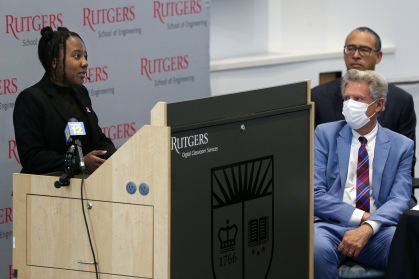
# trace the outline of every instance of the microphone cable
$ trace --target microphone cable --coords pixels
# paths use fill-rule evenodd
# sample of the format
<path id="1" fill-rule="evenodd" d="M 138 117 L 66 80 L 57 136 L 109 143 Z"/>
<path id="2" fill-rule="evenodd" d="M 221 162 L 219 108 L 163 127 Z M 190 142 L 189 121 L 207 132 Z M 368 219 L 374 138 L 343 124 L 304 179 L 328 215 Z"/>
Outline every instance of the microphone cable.
<path id="1" fill-rule="evenodd" d="M 99 279 L 98 275 L 97 264 L 95 254 L 93 247 L 89 230 L 87 221 L 84 207 L 83 190 L 84 181 L 85 171 L 83 167 L 82 173 L 81 192 L 81 201 L 83 213 L 84 221 L 85 219 L 85 224 L 87 231 L 89 241 L 93 257 L 93 261 L 95 266 L 95 269 L 96 279 Z"/>

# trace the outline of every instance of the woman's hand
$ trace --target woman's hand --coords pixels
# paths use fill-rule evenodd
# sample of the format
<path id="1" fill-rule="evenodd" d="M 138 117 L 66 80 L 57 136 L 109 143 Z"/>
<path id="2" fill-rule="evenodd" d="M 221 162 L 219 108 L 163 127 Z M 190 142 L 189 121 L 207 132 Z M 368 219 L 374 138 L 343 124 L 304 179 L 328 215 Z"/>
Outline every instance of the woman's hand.
<path id="1" fill-rule="evenodd" d="M 87 154 L 84 158 L 85 167 L 88 172 L 92 173 L 106 161 L 107 160 L 97 157 L 98 156 L 103 155 L 107 153 L 107 151 L 98 150 L 94 150 Z"/>

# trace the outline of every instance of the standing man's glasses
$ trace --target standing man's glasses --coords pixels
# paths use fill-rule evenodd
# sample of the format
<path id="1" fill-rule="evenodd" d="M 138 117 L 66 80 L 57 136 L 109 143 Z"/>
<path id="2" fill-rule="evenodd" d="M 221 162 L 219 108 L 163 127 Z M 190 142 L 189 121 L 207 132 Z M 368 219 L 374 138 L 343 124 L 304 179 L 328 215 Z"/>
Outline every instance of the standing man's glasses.
<path id="1" fill-rule="evenodd" d="M 353 55 L 358 49 L 360 56 L 365 57 L 365 56 L 369 56 L 372 50 L 376 51 L 375 52 L 379 51 L 377 49 L 373 49 L 369 47 L 365 46 L 356 47 L 355 45 L 347 45 L 349 46 L 344 46 L 344 48 L 345 54 L 349 55 Z"/>

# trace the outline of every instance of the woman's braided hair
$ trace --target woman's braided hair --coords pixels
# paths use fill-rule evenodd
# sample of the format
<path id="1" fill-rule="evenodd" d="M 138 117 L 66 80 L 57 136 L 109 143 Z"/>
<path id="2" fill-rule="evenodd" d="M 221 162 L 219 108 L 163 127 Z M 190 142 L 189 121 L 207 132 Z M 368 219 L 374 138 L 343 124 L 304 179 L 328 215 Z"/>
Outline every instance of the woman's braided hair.
<path id="1" fill-rule="evenodd" d="M 38 55 L 39 59 L 43 66 L 46 72 L 49 77 L 56 81 L 57 73 L 57 67 L 55 67 L 54 75 L 52 65 L 54 58 L 58 61 L 60 52 L 61 49 L 64 55 L 63 56 L 63 78 L 62 82 L 66 81 L 65 80 L 65 65 L 66 41 L 72 36 L 79 37 L 85 47 L 84 42 L 78 34 L 74 32 L 70 31 L 65 27 L 58 27 L 55 32 L 50 26 L 42 27 L 41 32 L 40 32 L 42 36 L 39 42 L 38 47 Z"/>

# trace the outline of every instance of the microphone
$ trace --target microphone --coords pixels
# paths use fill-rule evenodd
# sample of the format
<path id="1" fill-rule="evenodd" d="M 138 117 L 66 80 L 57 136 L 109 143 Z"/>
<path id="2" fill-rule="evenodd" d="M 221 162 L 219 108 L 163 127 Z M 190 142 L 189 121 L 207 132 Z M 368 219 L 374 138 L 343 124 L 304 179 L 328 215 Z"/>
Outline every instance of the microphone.
<path id="1" fill-rule="evenodd" d="M 75 118 L 71 118 L 67 121 L 70 122 L 77 122 L 79 121 Z"/>
<path id="2" fill-rule="evenodd" d="M 65 165 L 64 172 L 61 176 L 59 180 L 54 183 L 54 187 L 58 188 L 71 185 L 69 179 L 74 177 L 76 170 L 74 169 L 76 160 L 75 156 L 79 156 L 80 162 L 80 168 L 84 174 L 85 169 L 85 165 L 84 160 L 80 138 L 80 136 L 86 135 L 84 124 L 83 122 L 79 122 L 74 118 L 70 118 L 64 132 L 68 149 L 65 158 Z M 77 155 L 74 154 L 77 153 Z"/>
<path id="3" fill-rule="evenodd" d="M 77 154 L 79 156 L 80 162 L 80 169 L 85 172 L 85 167 L 84 158 L 82 150 L 82 146 L 81 142 L 80 137 L 86 135 L 84 124 L 83 122 L 78 122 L 78 120 L 74 118 L 70 118 L 64 132 L 65 134 L 67 145 L 69 145 L 70 146 L 69 151 L 71 148 L 71 146 L 76 146 Z"/>

